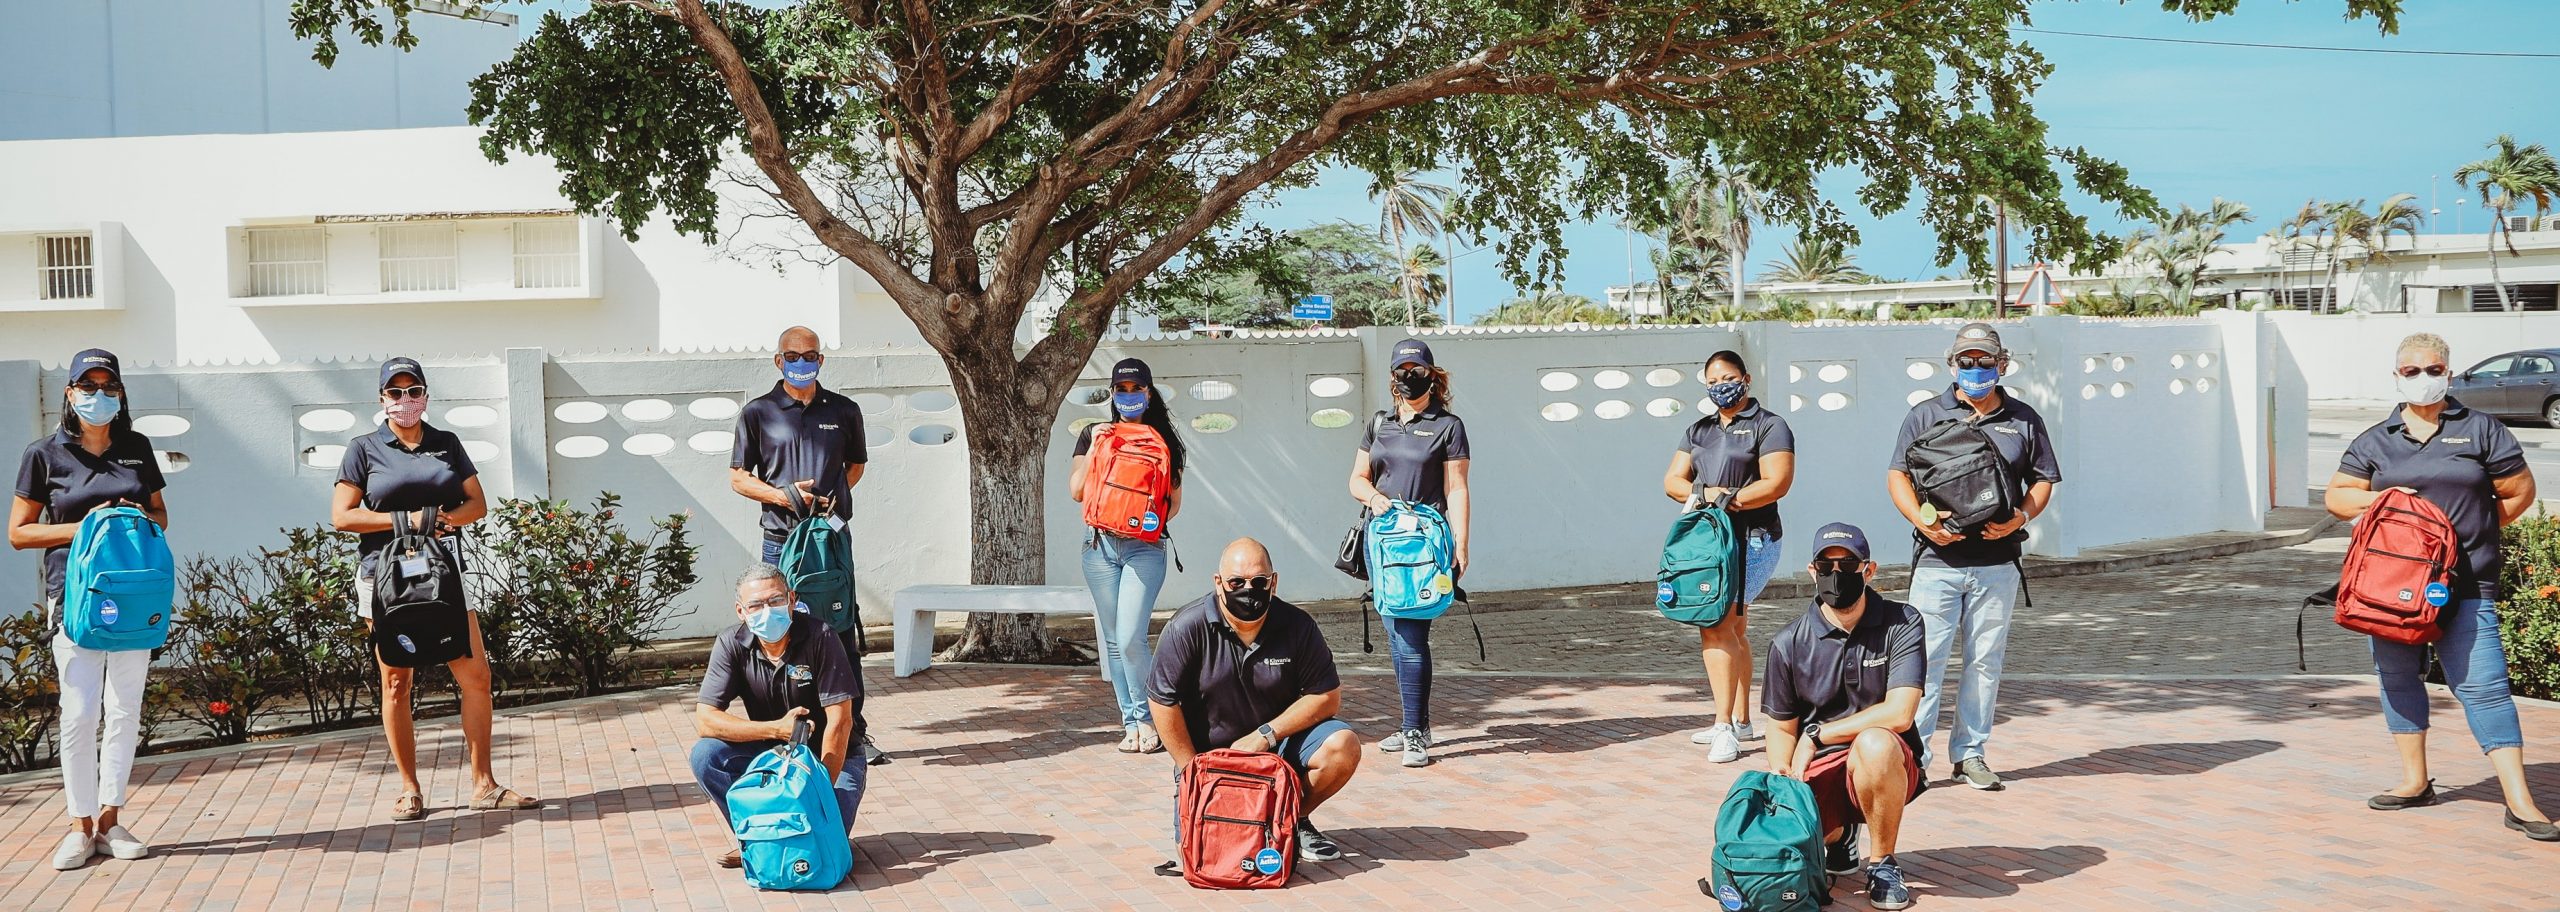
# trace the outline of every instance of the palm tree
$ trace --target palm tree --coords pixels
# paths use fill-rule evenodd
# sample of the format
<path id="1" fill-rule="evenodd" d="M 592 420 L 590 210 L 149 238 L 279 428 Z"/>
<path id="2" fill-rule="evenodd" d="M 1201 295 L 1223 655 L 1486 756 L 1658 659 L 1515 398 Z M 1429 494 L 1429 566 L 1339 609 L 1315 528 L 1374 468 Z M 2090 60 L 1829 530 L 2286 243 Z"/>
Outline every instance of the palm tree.
<path id="1" fill-rule="evenodd" d="M 1740 310 L 1744 291 L 1744 267 L 1754 223 L 1763 216 L 1767 203 L 1766 194 L 1756 186 L 1744 170 L 1712 163 L 1675 179 L 1662 202 L 1663 216 L 1635 221 L 1635 227 L 1662 240 L 1670 254 L 1657 258 L 1658 281 L 1662 286 L 1668 307 L 1701 306 L 1703 301 L 1681 301 L 1675 290 L 1684 277 L 1693 295 L 1718 286 L 1730 293 L 1733 308 Z M 1675 274 L 1662 273 L 1664 265 L 1678 267 Z"/>
<path id="2" fill-rule="evenodd" d="M 2506 222 L 2507 211 L 2530 199 L 2538 216 L 2547 210 L 2560 190 L 2560 164 L 2542 144 L 2519 144 L 2511 134 L 2501 134 L 2486 147 L 2494 151 L 2491 156 L 2462 166 L 2452 174 L 2458 185 L 2470 189 L 2476 183 L 2482 204 L 2492 217 L 2488 248 L 2492 280 L 2504 311 L 2514 312 L 2516 305 L 2500 274 L 2497 255 L 2500 237 L 2504 235 L 2509 254 L 2516 254 Z"/>
<path id="3" fill-rule="evenodd" d="M 1801 231 L 1784 252 L 1782 259 L 1763 265 L 1771 281 L 1793 283 L 1857 283 L 1868 279 L 1867 274 L 1855 265 L 1855 257 L 1841 241 L 1817 236 Z"/>
<path id="4" fill-rule="evenodd" d="M 2171 291 L 2171 303 L 2180 311 L 2191 305 L 2195 291 L 2201 285 L 2208 258 L 2219 249 L 2230 226 L 2249 219 L 2251 213 L 2247 205 L 2217 197 L 2203 211 L 2181 204 L 2177 212 L 2154 221 L 2151 227 L 2135 232 L 2131 239 L 2133 259 L 2158 269 Z"/>
<path id="5" fill-rule="evenodd" d="M 2316 255 L 2321 250 L 2328 231 L 2325 211 L 2316 200 L 2307 200 L 2295 214 L 2282 222 L 2266 236 L 2270 248 L 2278 257 L 2277 265 L 2280 288 L 2289 293 L 2291 276 L 2290 265 L 2287 261 L 2293 251 L 2309 248 Z M 2324 300 L 2320 309 L 2328 309 Z"/>
<path id="6" fill-rule="evenodd" d="M 1427 239 L 1441 234 L 1446 206 L 1454 191 L 1449 187 L 1422 180 L 1419 172 L 1399 169 L 1382 188 L 1373 186 L 1372 196 L 1381 203 L 1379 237 L 1392 243 L 1399 263 L 1407 261 L 1406 235 L 1410 234 Z M 1408 286 L 1404 289 L 1407 308 L 1406 325 L 1416 325 L 1416 298 Z"/>
<path id="7" fill-rule="evenodd" d="M 2359 249 L 2357 265 L 2349 280 L 2349 289 L 2360 288 L 2362 279 L 2373 261 L 2388 259 L 2388 246 L 2392 234 L 2406 234 L 2414 241 L 2423 229 L 2425 219 L 2422 211 L 2414 206 L 2414 193 L 2400 193 L 2388 198 L 2373 212 L 2365 212 L 2360 199 L 2333 209 L 2330 218 L 2337 246 L 2352 241 Z"/>
<path id="8" fill-rule="evenodd" d="M 1399 291 L 1410 301 L 1422 301 L 1436 307 L 1449 295 L 1447 276 L 1439 270 L 1446 264 L 1439 252 L 1430 247 L 1422 246 L 1410 249 L 1403 260 Z"/>
<path id="9" fill-rule="evenodd" d="M 1477 325 L 1514 325 L 1551 326 L 1578 323 L 1610 325 L 1627 323 L 1627 314 L 1598 303 L 1585 296 L 1541 289 L 1528 295 L 1514 298 L 1477 318 Z"/>

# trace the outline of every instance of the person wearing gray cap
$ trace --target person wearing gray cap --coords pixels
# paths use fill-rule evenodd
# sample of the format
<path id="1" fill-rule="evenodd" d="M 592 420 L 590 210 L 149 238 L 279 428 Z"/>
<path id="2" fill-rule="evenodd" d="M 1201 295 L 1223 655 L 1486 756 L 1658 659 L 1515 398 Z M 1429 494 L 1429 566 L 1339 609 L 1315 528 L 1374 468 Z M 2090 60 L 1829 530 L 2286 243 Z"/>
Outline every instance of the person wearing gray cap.
<path id="1" fill-rule="evenodd" d="M 1958 637 L 1966 644 L 1954 725 L 1948 743 L 1958 779 L 1978 790 L 1998 790 L 2003 786 L 1984 753 L 1992 726 L 2011 619 L 2023 587 L 2022 558 L 2025 526 L 2045 509 L 2062 474 L 2045 423 L 2036 410 L 2008 393 L 1999 381 L 2012 361 L 1995 328 L 1983 322 L 1962 326 L 1945 359 L 1955 378 L 1944 394 L 1917 403 L 1907 415 L 1890 456 L 1886 483 L 1894 504 L 1915 529 L 1915 554 L 1908 596 L 1927 622 L 1929 674 L 1916 722 L 1924 769 L 1928 766 L 1927 742 L 1938 716 L 1945 668 Z M 1953 505 L 1927 502 L 1914 477 L 1910 455 L 1916 440 L 1943 439 L 1957 422 L 1977 428 L 2006 470 L 1997 483 L 2009 489 L 1983 488 L 1983 496 L 2001 495 L 2014 508 L 1977 526 L 1957 527 L 1940 511 Z"/>

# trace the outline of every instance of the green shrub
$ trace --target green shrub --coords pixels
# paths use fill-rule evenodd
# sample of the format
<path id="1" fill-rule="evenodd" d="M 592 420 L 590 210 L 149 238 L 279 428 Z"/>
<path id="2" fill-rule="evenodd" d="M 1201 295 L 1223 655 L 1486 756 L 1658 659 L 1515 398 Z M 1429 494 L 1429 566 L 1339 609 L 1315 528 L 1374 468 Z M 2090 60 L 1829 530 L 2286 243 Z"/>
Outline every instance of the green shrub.
<path id="1" fill-rule="evenodd" d="M 282 548 L 261 548 L 252 560 L 254 595 L 274 611 L 294 620 L 280 629 L 276 644 L 305 703 L 308 720 L 315 725 L 335 725 L 377 713 L 380 699 L 380 679 L 367 637 L 366 623 L 354 613 L 357 558 L 354 539 L 323 526 L 281 530 L 288 540 Z"/>
<path id="2" fill-rule="evenodd" d="M 59 708 L 59 692 L 46 614 L 41 606 L 29 612 L 0 620 L 0 771 L 32 770 L 53 763 Z"/>
<path id="3" fill-rule="evenodd" d="M 167 650 L 173 664 L 158 671 L 168 678 L 176 715 L 205 729 L 219 744 L 240 744 L 301 684 L 294 662 L 288 660 L 293 627 L 315 621 L 281 609 L 260 589 L 258 567 L 247 559 L 194 557 L 182 564 L 179 591 L 180 605 Z"/>
<path id="4" fill-rule="evenodd" d="M 687 514 L 674 514 L 655 520 L 645 535 L 635 536 L 616 520 L 619 496 L 604 492 L 589 510 L 578 510 L 564 501 L 506 500 L 495 504 L 481 534 L 471 537 L 479 559 L 471 561 L 481 596 L 483 633 L 494 661 L 556 663 L 580 695 L 600 692 L 632 681 L 631 653 L 666 631 L 677 598 L 697 582 L 694 566 L 699 550 L 686 538 Z"/>
<path id="5" fill-rule="evenodd" d="M 2522 519 L 2505 529 L 2503 541 L 2504 560 L 2503 585 L 2506 597 L 2500 606 L 2502 642 L 2508 661 L 2513 688 L 2520 695 L 2560 700 L 2560 518 L 2538 513 Z"/>

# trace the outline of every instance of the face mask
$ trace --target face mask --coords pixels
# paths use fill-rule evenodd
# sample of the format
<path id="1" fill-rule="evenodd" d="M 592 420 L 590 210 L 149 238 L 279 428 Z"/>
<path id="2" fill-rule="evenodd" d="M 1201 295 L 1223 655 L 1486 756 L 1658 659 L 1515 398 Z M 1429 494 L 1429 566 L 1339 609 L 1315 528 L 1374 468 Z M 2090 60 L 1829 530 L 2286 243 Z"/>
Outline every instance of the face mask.
<path id="1" fill-rule="evenodd" d="M 1401 398 L 1409 400 L 1418 399 L 1432 392 L 1435 384 L 1435 377 L 1427 371 L 1417 373 L 1400 373 L 1395 375 L 1394 381 Z"/>
<path id="2" fill-rule="evenodd" d="M 405 397 L 385 406 L 385 415 L 395 425 L 402 428 L 411 428 L 420 424 L 428 408 L 429 400 L 422 398 L 409 398 Z"/>
<path id="3" fill-rule="evenodd" d="M 2000 376 L 1998 369 L 1990 367 L 1960 369 L 1956 373 L 1957 386 L 1964 395 L 1971 398 L 1979 398 L 1988 394 L 1997 386 Z"/>
<path id="4" fill-rule="evenodd" d="M 1149 394 L 1143 390 L 1134 392 L 1114 392 L 1111 397 L 1113 407 L 1120 417 L 1128 419 L 1137 419 L 1143 415 L 1149 400 Z"/>
<path id="5" fill-rule="evenodd" d="M 1742 381 L 1728 381 L 1710 385 L 1706 392 L 1708 399 L 1719 409 L 1731 407 L 1743 400 L 1748 390 L 1748 384 Z"/>
<path id="6" fill-rule="evenodd" d="M 816 383 L 820 370 L 820 364 L 815 361 L 784 361 L 782 372 L 785 382 L 794 388 L 807 389 Z"/>
<path id="7" fill-rule="evenodd" d="M 86 392 L 74 390 L 71 395 L 71 410 L 82 420 L 91 426 L 103 426 L 108 424 L 124 409 L 121 397 L 110 396 L 103 392 Z"/>
<path id="8" fill-rule="evenodd" d="M 793 613 L 787 608 L 754 609 L 746 615 L 745 624 L 750 633 L 762 642 L 771 643 L 781 641 L 790 629 Z"/>
<path id="9" fill-rule="evenodd" d="M 1224 608 L 1238 621 L 1251 622 L 1261 619 L 1269 610 L 1272 591 L 1268 589 L 1246 589 L 1225 592 Z"/>
<path id="10" fill-rule="evenodd" d="M 2446 397 L 2449 385 L 2449 378 L 2445 376 L 2430 376 L 2422 373 L 2414 377 L 2399 377 L 2395 383 L 2404 401 L 2410 404 L 2422 406 L 2434 405 Z"/>
<path id="11" fill-rule="evenodd" d="M 1859 570 L 1826 570 L 1815 574 L 1816 598 L 1821 604 L 1837 609 L 1844 608 L 1855 602 L 1862 596 L 1865 586 L 1865 579 Z"/>

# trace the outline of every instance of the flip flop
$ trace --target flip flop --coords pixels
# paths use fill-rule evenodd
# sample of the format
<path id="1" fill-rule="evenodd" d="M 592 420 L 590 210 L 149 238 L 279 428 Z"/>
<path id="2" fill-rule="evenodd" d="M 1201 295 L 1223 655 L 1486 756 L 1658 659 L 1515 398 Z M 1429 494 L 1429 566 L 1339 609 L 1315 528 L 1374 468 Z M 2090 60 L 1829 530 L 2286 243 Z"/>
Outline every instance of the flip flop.
<path id="1" fill-rule="evenodd" d="M 527 810 L 541 808 L 541 801 L 524 796 L 509 788 L 501 787 L 494 791 L 478 795 L 470 802 L 469 807 L 475 810 Z"/>
<path id="2" fill-rule="evenodd" d="M 425 816 L 424 799 L 423 794 L 409 793 L 400 796 L 395 801 L 391 817 L 394 822 L 403 822 L 419 820 Z"/>

